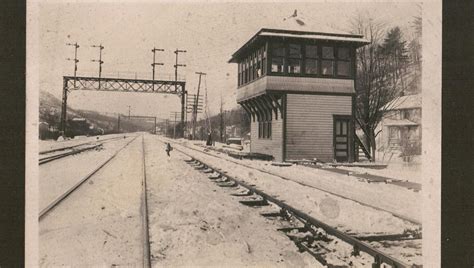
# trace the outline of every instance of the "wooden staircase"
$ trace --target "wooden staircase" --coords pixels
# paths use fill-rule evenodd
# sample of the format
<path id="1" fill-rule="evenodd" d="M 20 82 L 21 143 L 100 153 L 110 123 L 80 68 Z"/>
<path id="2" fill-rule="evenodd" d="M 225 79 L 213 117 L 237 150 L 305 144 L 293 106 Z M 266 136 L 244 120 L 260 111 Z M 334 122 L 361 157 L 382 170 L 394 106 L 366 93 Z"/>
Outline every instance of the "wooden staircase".
<path id="1" fill-rule="evenodd" d="M 356 156 L 356 161 L 359 162 L 365 162 L 372 161 L 372 157 L 370 153 L 367 149 L 363 143 L 357 135 L 355 135 Z"/>

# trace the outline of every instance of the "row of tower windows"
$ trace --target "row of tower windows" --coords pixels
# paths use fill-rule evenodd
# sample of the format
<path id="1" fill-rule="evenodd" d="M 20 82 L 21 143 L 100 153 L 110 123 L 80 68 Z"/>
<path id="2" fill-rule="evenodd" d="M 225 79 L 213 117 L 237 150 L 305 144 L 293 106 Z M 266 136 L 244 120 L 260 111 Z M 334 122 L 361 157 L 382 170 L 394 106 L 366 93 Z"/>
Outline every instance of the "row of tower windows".
<path id="1" fill-rule="evenodd" d="M 268 58 L 265 45 L 257 50 L 238 64 L 238 85 L 240 86 L 253 81 L 267 74 L 267 58 L 270 62 L 270 68 L 269 73 L 276 75 L 323 77 L 334 77 L 349 78 L 353 77 L 351 48 L 345 47 L 341 47 L 325 45 L 289 43 L 279 42 L 275 43 L 269 43 L 270 48 Z"/>

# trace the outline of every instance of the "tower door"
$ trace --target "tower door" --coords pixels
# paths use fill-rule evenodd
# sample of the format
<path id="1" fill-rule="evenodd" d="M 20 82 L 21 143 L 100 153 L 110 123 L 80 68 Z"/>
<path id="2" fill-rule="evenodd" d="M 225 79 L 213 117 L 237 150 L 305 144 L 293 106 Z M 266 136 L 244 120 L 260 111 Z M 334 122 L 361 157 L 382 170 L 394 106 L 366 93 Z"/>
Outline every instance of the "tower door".
<path id="1" fill-rule="evenodd" d="M 334 154 L 336 162 L 347 162 L 349 154 L 349 132 L 350 120 L 347 118 L 342 118 L 334 117 Z"/>

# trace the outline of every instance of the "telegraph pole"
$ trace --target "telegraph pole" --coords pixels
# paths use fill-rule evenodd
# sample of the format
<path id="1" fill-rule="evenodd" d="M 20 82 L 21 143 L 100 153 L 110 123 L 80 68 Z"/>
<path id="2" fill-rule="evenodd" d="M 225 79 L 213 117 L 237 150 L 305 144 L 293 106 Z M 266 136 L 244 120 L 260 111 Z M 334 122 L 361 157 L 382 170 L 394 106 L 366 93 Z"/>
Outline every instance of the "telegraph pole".
<path id="1" fill-rule="evenodd" d="M 178 54 L 181 53 L 186 53 L 186 50 L 181 50 L 177 49 L 173 52 L 176 54 L 176 59 L 174 67 L 175 69 L 175 91 L 177 91 L 178 67 L 186 67 L 186 65 L 184 64 L 179 64 L 178 61 Z M 183 125 L 183 128 L 182 133 L 184 138 L 184 134 L 185 126 L 184 128 L 185 123 L 184 119 L 185 113 L 185 101 L 186 91 L 184 87 L 184 85 L 182 89 L 181 100 L 181 121 Z"/>
<path id="2" fill-rule="evenodd" d="M 66 133 L 67 107 L 67 92 L 68 94 L 67 86 L 67 82 L 63 77 L 63 85 L 62 104 L 61 108 L 60 127 L 60 132 L 61 136 L 65 137 Z M 75 48 L 75 55 L 74 59 L 67 58 L 67 60 L 73 60 L 75 64 L 74 75 L 74 88 L 76 88 L 76 80 L 77 68 L 77 64 L 79 61 L 77 58 L 77 50 L 79 46 L 76 41 L 76 43 L 72 44 L 73 43 L 68 43 L 65 45 L 70 46 L 74 46 Z"/>
<path id="3" fill-rule="evenodd" d="M 220 100 L 220 140 L 223 144 L 225 136 L 223 132 L 225 131 L 224 120 L 225 115 L 225 111 L 223 109 L 223 102 L 222 95 L 221 93 Z"/>
<path id="4" fill-rule="evenodd" d="M 68 58 L 66 59 L 69 61 L 74 61 L 75 68 L 74 69 L 74 88 L 76 88 L 76 81 L 77 67 L 77 63 L 80 61 L 77 58 L 77 49 L 81 46 L 79 46 L 76 41 L 74 44 L 70 43 L 65 44 L 68 46 L 74 46 L 75 48 L 75 54 L 74 59 Z"/>
<path id="5" fill-rule="evenodd" d="M 192 124 L 192 131 L 193 139 L 195 136 L 195 127 L 197 120 L 197 109 L 199 97 L 200 90 L 201 78 L 202 75 L 206 75 L 206 73 L 200 72 L 196 72 L 199 76 L 198 88 L 196 98 L 193 107 Z"/>
<path id="6" fill-rule="evenodd" d="M 128 107 L 128 115 L 129 113 L 128 117 L 129 121 L 130 119 L 131 111 L 130 113 L 131 109 L 130 111 L 131 106 L 129 104 Z"/>
<path id="7" fill-rule="evenodd" d="M 173 134 L 173 138 L 176 139 L 176 112 L 174 115 L 174 125 Z"/>
<path id="8" fill-rule="evenodd" d="M 116 132 L 120 133 L 120 114 L 118 114 L 118 129 L 117 127 L 118 131 Z"/>
<path id="9" fill-rule="evenodd" d="M 173 117 L 174 115 L 174 120 L 173 135 L 174 140 L 176 137 L 176 123 L 177 117 L 180 112 L 172 112 L 169 114 Z"/>
<path id="10" fill-rule="evenodd" d="M 152 68 L 152 79 L 154 82 L 155 78 L 155 65 L 164 65 L 164 63 L 156 63 L 155 60 L 155 52 L 158 51 L 164 51 L 164 49 L 160 49 L 154 48 L 151 50 L 153 53 L 153 63 L 151 64 Z M 152 91 L 154 91 L 154 84 L 152 84 Z"/>
<path id="11" fill-rule="evenodd" d="M 102 50 L 104 49 L 104 45 L 103 47 L 101 43 L 100 45 L 93 45 L 90 47 L 99 48 L 99 60 L 96 60 L 94 59 L 90 61 L 94 62 L 98 62 L 99 64 L 99 84 L 98 86 L 99 90 L 101 86 L 100 79 L 101 79 L 102 65 L 104 62 L 102 60 Z"/>

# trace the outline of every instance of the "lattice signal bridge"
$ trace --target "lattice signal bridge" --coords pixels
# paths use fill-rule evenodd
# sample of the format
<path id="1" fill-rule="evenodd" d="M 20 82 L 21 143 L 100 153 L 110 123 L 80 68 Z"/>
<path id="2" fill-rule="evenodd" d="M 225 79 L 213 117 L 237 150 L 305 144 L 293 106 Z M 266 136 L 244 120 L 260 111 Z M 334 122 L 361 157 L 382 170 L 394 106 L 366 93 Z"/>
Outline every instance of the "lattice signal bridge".
<path id="1" fill-rule="evenodd" d="M 134 79 L 112 78 L 84 77 L 64 76 L 64 89 L 69 90 L 84 90 L 107 91 L 132 92 L 155 93 L 162 93 L 182 95 L 185 90 L 185 81 L 153 80 Z"/>

